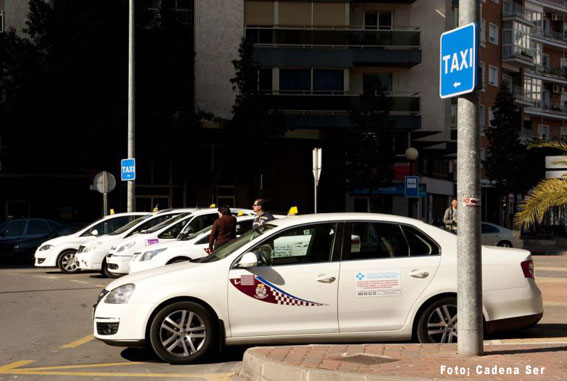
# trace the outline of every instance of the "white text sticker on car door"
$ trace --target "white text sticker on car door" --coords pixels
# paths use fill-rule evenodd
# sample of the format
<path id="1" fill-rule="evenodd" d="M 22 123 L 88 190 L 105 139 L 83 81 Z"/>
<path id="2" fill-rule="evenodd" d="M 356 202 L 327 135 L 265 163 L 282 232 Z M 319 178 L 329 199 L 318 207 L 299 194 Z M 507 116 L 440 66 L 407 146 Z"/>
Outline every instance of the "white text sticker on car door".
<path id="1" fill-rule="evenodd" d="M 400 270 L 391 270 L 388 271 L 364 272 L 366 271 L 355 272 L 356 294 L 357 297 L 370 297 L 377 296 L 400 295 L 402 294 L 400 275 Z"/>

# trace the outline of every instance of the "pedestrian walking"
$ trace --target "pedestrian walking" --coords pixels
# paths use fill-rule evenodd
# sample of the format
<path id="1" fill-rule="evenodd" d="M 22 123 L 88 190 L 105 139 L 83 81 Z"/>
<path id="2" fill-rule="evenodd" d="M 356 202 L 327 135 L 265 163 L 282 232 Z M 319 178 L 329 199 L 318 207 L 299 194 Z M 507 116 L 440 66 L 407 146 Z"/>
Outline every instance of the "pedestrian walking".
<path id="1" fill-rule="evenodd" d="M 274 216 L 270 212 L 266 210 L 267 201 L 261 198 L 260 199 L 256 199 L 253 205 L 253 211 L 257 214 L 254 219 L 252 227 L 255 229 L 260 226 L 269 221 L 274 220 Z"/>
<path id="2" fill-rule="evenodd" d="M 443 220 L 446 230 L 453 232 L 457 232 L 457 208 L 458 202 L 456 199 L 452 199 L 451 205 L 447 208 L 444 214 Z"/>
<path id="3" fill-rule="evenodd" d="M 211 252 L 217 249 L 223 245 L 229 242 L 236 237 L 236 230 L 237 220 L 231 213 L 229 206 L 223 206 L 218 209 L 219 218 L 214 221 L 209 238 L 209 249 Z"/>

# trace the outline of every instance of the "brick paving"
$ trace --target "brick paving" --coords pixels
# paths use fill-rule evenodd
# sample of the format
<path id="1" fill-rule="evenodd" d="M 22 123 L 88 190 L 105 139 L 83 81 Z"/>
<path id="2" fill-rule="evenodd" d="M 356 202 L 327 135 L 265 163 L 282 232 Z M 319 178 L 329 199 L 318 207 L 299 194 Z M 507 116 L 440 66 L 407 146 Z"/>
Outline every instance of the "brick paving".
<path id="1" fill-rule="evenodd" d="M 457 354 L 457 346 L 452 344 L 368 344 L 364 345 L 316 345 L 269 347 L 261 347 L 249 349 L 256 357 L 268 364 L 288 365 L 292 368 L 300 367 L 305 369 L 350 373 L 349 378 L 358 374 L 362 378 L 374 376 L 396 379 L 463 379 L 508 380 L 567 380 L 567 344 L 545 345 L 495 345 L 485 344 L 485 355 L 477 357 L 462 357 Z"/>

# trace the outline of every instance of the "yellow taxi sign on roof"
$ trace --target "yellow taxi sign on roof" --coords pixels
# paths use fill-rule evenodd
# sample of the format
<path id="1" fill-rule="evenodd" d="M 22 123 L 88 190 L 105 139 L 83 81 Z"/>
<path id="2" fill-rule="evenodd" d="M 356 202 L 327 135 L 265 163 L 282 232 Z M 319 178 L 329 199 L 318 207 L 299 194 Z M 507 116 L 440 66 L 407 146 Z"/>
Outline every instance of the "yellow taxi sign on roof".
<path id="1" fill-rule="evenodd" d="M 299 214 L 298 213 L 298 209 L 297 206 L 292 206 L 289 210 L 288 212 L 288 216 L 295 215 Z"/>
<path id="2" fill-rule="evenodd" d="M 154 207 L 153 210 L 153 212 L 158 212 L 159 211 L 158 207 Z"/>
<path id="3" fill-rule="evenodd" d="M 244 214 L 244 212 L 243 211 L 239 211 L 237 215 L 238 216 L 243 216 Z"/>
<path id="4" fill-rule="evenodd" d="M 114 209 L 110 209 L 110 213 L 111 215 L 115 214 L 115 213 Z"/>
<path id="5" fill-rule="evenodd" d="M 216 204 L 212 203 L 214 204 L 210 204 L 209 208 L 215 208 L 216 206 Z"/>

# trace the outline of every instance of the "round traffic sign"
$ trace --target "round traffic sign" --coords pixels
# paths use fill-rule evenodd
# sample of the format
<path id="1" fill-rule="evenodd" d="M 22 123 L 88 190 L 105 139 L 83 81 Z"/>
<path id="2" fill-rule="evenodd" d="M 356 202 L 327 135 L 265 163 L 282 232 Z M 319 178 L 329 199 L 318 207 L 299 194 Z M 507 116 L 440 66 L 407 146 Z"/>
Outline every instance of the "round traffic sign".
<path id="1" fill-rule="evenodd" d="M 106 171 L 103 171 L 96 174 L 94 178 L 93 184 L 97 191 L 101 193 L 109 193 L 114 189 L 116 185 L 116 181 L 114 176 L 110 173 Z"/>

